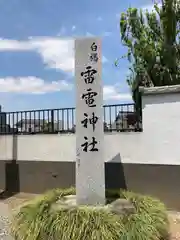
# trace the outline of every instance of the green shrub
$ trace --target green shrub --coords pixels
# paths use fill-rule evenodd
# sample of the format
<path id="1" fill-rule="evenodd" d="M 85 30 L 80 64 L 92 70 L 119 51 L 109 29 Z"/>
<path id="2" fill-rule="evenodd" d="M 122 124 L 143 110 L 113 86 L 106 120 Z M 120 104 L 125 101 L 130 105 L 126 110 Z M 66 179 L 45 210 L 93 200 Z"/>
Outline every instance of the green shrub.
<path id="1" fill-rule="evenodd" d="M 135 213 L 128 216 L 120 216 L 114 215 L 103 210 L 99 210 L 87 207 L 75 208 L 67 210 L 63 209 L 54 212 L 50 210 L 53 203 L 57 200 L 59 196 L 63 196 L 76 193 L 74 188 L 65 190 L 59 189 L 52 190 L 37 198 L 31 201 L 26 205 L 21 208 L 19 213 L 15 215 L 12 231 L 16 240 L 132 240 L 155 240 L 164 239 L 168 234 L 168 220 L 164 204 L 154 198 L 125 191 L 108 192 L 107 196 L 111 198 L 120 196 L 121 197 L 129 199 L 134 204 L 136 211 Z"/>
<path id="2" fill-rule="evenodd" d="M 122 191 L 120 195 L 125 198 L 130 200 L 134 205 L 136 209 L 136 214 L 132 215 L 128 217 L 124 217 L 123 221 L 128 221 L 124 224 L 126 231 L 127 231 L 133 236 L 135 237 L 131 239 L 139 239 L 137 240 L 144 239 L 163 239 L 163 240 L 168 238 L 169 228 L 169 224 L 168 217 L 165 205 L 160 201 L 159 200 L 149 196 L 144 196 L 140 194 L 136 194 L 131 192 L 123 191 Z M 143 232 L 145 234 L 143 238 L 138 238 L 138 235 L 140 231 L 143 236 Z"/>

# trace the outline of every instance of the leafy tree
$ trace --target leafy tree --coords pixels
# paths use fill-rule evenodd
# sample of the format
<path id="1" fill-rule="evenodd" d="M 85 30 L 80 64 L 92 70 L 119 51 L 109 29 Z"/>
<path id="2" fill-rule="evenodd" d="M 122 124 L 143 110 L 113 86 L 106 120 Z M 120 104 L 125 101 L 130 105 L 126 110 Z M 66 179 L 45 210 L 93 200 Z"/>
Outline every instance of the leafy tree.
<path id="1" fill-rule="evenodd" d="M 135 8 L 129 8 L 126 12 L 121 14 L 120 25 L 121 41 L 128 49 L 126 57 L 130 63 L 130 74 L 127 79 L 128 84 L 132 90 L 134 100 L 138 110 L 140 103 L 139 86 L 146 86 L 144 87 L 171 85 L 180 84 L 180 0 L 165 0 L 161 2 L 162 7 L 159 7 L 155 2 L 152 13 L 147 10 L 144 12 Z"/>

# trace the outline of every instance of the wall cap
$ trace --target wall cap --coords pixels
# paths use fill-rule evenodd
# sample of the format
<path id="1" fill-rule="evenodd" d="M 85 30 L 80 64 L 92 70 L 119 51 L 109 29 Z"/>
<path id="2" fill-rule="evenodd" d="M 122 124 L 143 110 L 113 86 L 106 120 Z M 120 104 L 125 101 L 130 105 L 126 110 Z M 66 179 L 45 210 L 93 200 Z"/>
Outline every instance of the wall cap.
<path id="1" fill-rule="evenodd" d="M 143 94 L 141 95 L 156 95 L 170 93 L 180 93 L 180 85 L 171 85 L 173 86 L 169 86 L 153 87 L 148 87 L 150 88 L 145 87 L 141 87 L 139 88 L 141 93 Z"/>

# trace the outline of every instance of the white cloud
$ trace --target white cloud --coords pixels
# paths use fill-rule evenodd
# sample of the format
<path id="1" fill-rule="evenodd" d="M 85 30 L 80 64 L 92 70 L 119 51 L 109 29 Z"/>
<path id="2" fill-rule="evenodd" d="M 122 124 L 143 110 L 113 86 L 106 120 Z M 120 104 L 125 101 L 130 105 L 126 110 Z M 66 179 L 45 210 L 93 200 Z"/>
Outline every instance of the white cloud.
<path id="1" fill-rule="evenodd" d="M 16 78 L 12 77 L 0 78 L 0 92 L 22 93 L 41 94 L 51 92 L 63 91 L 67 91 L 72 89 L 72 84 L 70 84 L 64 80 L 58 81 L 46 82 L 42 79 L 32 76 L 28 76 L 30 77 L 20 77 Z"/>
<path id="2" fill-rule="evenodd" d="M 0 93 L 4 92 L 5 93 L 12 93 L 33 94 L 42 94 L 54 92 L 67 91 L 71 91 L 73 88 L 73 84 L 71 84 L 64 80 L 47 82 L 40 78 L 32 76 L 28 76 L 30 77 L 16 77 L 18 78 L 12 77 L 0 78 Z M 120 93 L 115 85 L 105 85 L 103 88 L 103 96 L 104 100 L 132 100 L 131 94 L 129 93 Z"/>
<path id="3" fill-rule="evenodd" d="M 6 39 L 0 39 L 0 52 L 3 51 L 35 51 L 39 53 L 43 61 L 49 68 L 58 69 L 68 72 L 73 72 L 74 70 L 74 40 L 72 39 L 64 39 L 56 37 L 57 38 L 49 37 L 37 37 L 35 38 L 31 37 L 26 41 L 22 41 Z M 107 62 L 105 57 L 104 56 L 102 61 Z M 94 35 L 90 35 L 88 36 L 92 36 Z"/>
<path id="4" fill-rule="evenodd" d="M 32 47 L 29 41 L 20 41 L 14 40 L 4 39 L 0 38 L 0 51 L 19 51 L 32 50 Z"/>
<path id="5" fill-rule="evenodd" d="M 0 93 L 4 92 L 5 93 L 12 93 L 33 94 L 42 94 L 54 92 L 67 91 L 71 91 L 73 88 L 73 84 L 71 84 L 64 80 L 47 82 L 40 78 L 32 76 L 28 76 L 30 77 L 16 77 L 18 78 L 12 77 L 0 78 Z M 104 100 L 132 100 L 131 94 L 129 93 L 120 93 L 117 88 L 116 85 L 105 85 L 103 88 L 103 96 Z"/>
<path id="6" fill-rule="evenodd" d="M 76 26 L 74 24 L 71 29 L 72 31 L 76 30 Z"/>
<path id="7" fill-rule="evenodd" d="M 44 62 L 49 68 L 60 69 L 64 71 L 70 72 L 73 71 L 74 67 L 74 40 L 70 39 L 49 38 L 40 39 L 35 39 L 30 42 L 30 43 L 35 50 L 40 54 Z"/>
<path id="8" fill-rule="evenodd" d="M 104 100 L 132 100 L 132 97 L 130 93 L 120 93 L 120 91 L 118 91 L 117 87 L 112 85 L 106 85 L 105 87 L 104 85 L 103 92 L 104 96 Z"/>

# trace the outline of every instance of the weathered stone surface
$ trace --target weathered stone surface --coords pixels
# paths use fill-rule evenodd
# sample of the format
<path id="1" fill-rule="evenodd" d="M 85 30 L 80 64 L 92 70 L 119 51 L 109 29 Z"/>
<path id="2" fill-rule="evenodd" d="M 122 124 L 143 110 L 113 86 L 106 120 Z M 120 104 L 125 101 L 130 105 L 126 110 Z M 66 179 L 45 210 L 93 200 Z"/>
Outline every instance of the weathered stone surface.
<path id="1" fill-rule="evenodd" d="M 110 204 L 109 205 L 110 211 L 114 213 L 119 215 L 120 213 L 120 215 L 123 214 L 131 214 L 135 212 L 135 208 L 134 206 L 129 200 L 125 199 L 118 199 L 116 200 Z"/>
<path id="2" fill-rule="evenodd" d="M 85 206 L 87 207 L 97 209 L 102 209 L 106 211 L 112 212 L 112 213 L 120 215 L 125 214 L 131 214 L 135 212 L 135 208 L 132 203 L 128 200 L 124 199 L 118 199 L 116 200 L 110 204 L 106 205 L 89 206 Z M 76 202 L 76 195 L 68 195 L 58 200 L 57 202 L 52 205 L 52 210 L 55 211 L 63 208 L 64 209 L 69 209 L 79 207 L 77 208 L 85 207 L 83 206 L 78 206 Z"/>
<path id="3" fill-rule="evenodd" d="M 63 198 L 63 199 L 66 205 L 67 204 L 72 206 L 76 206 L 77 204 L 76 199 L 76 195 L 68 195 Z"/>
<path id="4" fill-rule="evenodd" d="M 59 200 L 57 201 L 51 205 L 51 210 L 52 212 L 57 211 L 61 209 L 68 209 L 72 208 L 72 206 L 67 204 L 63 201 L 61 200 Z"/>
<path id="5" fill-rule="evenodd" d="M 56 203 L 52 204 L 51 209 L 53 211 L 55 211 L 61 209 L 68 209 L 86 207 L 86 208 L 88 207 L 92 209 L 106 209 L 108 208 L 107 204 L 105 207 L 105 205 L 89 206 L 77 205 L 76 199 L 76 195 L 70 195 L 63 197 L 56 201 Z"/>

